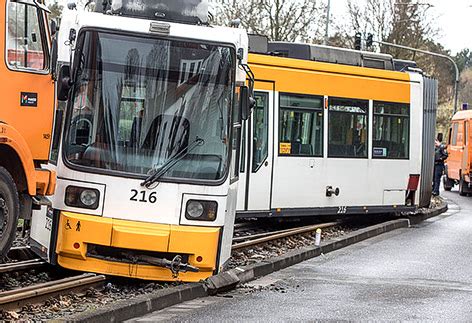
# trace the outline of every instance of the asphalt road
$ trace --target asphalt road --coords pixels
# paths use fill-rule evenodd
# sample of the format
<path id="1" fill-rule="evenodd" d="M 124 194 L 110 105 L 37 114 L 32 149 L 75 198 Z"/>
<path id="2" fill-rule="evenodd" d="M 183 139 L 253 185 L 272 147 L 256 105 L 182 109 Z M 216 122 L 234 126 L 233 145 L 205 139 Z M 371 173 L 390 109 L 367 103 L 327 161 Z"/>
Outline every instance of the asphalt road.
<path id="1" fill-rule="evenodd" d="M 472 197 L 460 197 L 457 192 L 443 194 L 449 201 L 450 209 L 447 213 L 411 228 L 398 230 L 321 257 L 310 260 L 267 276 L 225 295 L 199 299 L 174 306 L 134 320 L 138 322 L 161 321 L 188 321 L 207 322 L 230 321 L 258 321 L 371 320 L 472 321 Z"/>

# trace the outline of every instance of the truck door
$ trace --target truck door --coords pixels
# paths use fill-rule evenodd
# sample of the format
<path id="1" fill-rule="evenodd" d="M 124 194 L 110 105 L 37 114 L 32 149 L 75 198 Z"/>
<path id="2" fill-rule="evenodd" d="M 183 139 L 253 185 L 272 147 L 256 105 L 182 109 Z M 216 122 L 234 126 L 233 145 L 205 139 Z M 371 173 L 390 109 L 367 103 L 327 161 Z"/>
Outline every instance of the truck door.
<path id="1" fill-rule="evenodd" d="M 448 177 L 457 180 L 461 179 L 460 178 L 460 172 L 462 161 L 462 154 L 463 150 L 462 141 L 462 137 L 459 130 L 463 127 L 463 123 L 455 120 L 452 124 L 452 127 L 450 139 L 449 153 L 449 157 L 447 161 L 448 167 Z"/>
<path id="2" fill-rule="evenodd" d="M 1 28 L 7 29 L 2 32 L 5 38 L 5 47 L 2 51 L 5 55 L 3 65 L 0 69 L 2 84 L 2 110 L 1 119 L 14 127 L 25 139 L 35 160 L 47 160 L 49 156 L 54 108 L 54 84 L 49 71 L 49 53 L 50 41 L 46 24 L 46 13 L 36 1 L 7 1 L 5 21 Z"/>
<path id="3" fill-rule="evenodd" d="M 469 123 L 468 121 L 464 121 L 463 126 L 464 131 L 463 132 L 463 142 L 462 159 L 461 164 L 462 174 L 468 174 L 469 172 L 469 167 L 468 169 L 469 161 L 468 163 L 469 155 L 469 151 L 468 147 L 469 141 Z"/>

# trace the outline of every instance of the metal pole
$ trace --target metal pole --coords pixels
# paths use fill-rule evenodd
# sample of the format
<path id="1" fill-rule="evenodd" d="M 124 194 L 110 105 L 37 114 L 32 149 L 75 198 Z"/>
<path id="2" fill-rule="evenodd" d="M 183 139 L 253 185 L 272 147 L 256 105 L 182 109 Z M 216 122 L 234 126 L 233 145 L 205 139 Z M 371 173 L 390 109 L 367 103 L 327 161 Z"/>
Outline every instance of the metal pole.
<path id="1" fill-rule="evenodd" d="M 458 94 L 458 90 L 459 80 L 460 74 L 459 69 L 454 59 L 447 55 L 437 53 L 405 46 L 386 42 L 380 41 L 373 41 L 375 42 L 383 45 L 409 50 L 420 53 L 424 54 L 438 57 L 443 58 L 448 60 L 454 65 L 455 71 L 454 94 L 454 113 L 457 112 Z"/>
<path id="2" fill-rule="evenodd" d="M 324 45 L 328 45 L 329 33 L 330 15 L 330 8 L 331 0 L 327 0 L 327 12 L 326 21 L 325 32 Z"/>

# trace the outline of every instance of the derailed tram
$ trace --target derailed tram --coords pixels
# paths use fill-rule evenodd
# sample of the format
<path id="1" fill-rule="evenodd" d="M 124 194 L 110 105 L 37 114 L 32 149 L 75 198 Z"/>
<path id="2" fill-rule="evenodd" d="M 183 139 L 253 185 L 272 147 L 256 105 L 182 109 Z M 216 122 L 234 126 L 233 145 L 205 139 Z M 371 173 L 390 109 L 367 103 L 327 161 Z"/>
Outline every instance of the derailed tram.
<path id="1" fill-rule="evenodd" d="M 255 90 L 256 106 L 249 120 L 243 123 L 242 164 L 241 162 L 237 218 L 275 217 L 279 218 L 330 215 L 393 213 L 398 214 L 429 205 L 431 197 L 431 187 L 434 159 L 434 142 L 437 104 L 437 81 L 424 75 L 414 62 L 396 60 L 389 55 L 323 46 L 280 42 L 269 42 L 263 36 L 250 37 L 249 64 L 256 77 Z"/>
<path id="2" fill-rule="evenodd" d="M 48 167 L 58 172 L 57 189 L 51 207 L 33 213 L 30 244 L 32 248 L 50 262 L 69 269 L 160 281 L 200 281 L 221 270 L 229 258 L 235 217 L 241 129 L 241 121 L 250 113 L 251 91 L 245 84 L 249 73 L 247 66 L 248 46 L 247 34 L 241 29 L 207 26 L 208 9 L 205 1 L 105 1 L 87 10 L 65 10 L 58 36 L 58 80 L 58 99 L 66 103 L 58 104 L 52 159 Z"/>

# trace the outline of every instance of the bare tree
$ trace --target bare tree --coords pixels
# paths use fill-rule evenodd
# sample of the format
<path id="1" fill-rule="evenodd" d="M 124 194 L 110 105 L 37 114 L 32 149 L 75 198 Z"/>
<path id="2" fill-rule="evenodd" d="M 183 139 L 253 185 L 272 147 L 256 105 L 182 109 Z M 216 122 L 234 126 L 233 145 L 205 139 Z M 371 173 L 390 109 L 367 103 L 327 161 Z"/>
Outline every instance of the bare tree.
<path id="1" fill-rule="evenodd" d="M 252 33 L 264 35 L 268 36 L 272 41 L 311 41 L 320 37 L 320 27 L 324 21 L 324 8 L 318 4 L 318 0 L 243 0 L 230 3 L 223 3 L 217 7 L 215 21 L 219 24 L 227 25 L 232 21 L 236 19 L 240 20 L 243 27 Z"/>
<path id="2" fill-rule="evenodd" d="M 344 27 L 349 33 L 353 34 L 356 32 L 360 32 L 364 34 L 371 33 L 378 39 L 386 39 L 390 33 L 393 27 L 394 11 L 394 0 L 366 0 L 366 3 L 362 6 L 352 0 L 348 0 L 347 4 L 349 20 Z"/>

